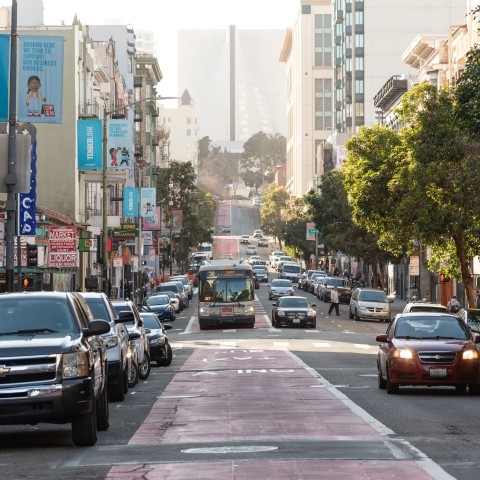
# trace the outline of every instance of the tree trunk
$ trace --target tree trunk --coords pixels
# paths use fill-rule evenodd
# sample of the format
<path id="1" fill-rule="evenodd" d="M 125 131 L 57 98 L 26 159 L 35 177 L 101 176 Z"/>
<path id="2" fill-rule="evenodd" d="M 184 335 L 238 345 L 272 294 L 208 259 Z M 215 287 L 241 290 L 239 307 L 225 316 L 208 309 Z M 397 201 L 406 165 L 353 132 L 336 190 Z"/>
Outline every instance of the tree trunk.
<path id="1" fill-rule="evenodd" d="M 457 257 L 458 258 L 461 270 L 462 281 L 466 294 L 467 300 L 467 304 L 469 308 L 475 308 L 475 300 L 474 291 L 473 278 L 470 272 L 470 259 L 467 257 L 463 241 L 463 234 L 459 237 L 455 237 L 454 240 L 456 249 Z"/>

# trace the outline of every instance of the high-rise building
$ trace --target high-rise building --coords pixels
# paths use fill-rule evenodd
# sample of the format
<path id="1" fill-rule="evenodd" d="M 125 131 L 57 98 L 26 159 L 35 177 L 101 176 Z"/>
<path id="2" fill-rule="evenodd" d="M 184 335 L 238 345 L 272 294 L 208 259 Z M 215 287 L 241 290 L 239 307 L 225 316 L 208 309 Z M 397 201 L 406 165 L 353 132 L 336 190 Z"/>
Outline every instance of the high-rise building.
<path id="1" fill-rule="evenodd" d="M 293 197 L 301 196 L 317 184 L 322 174 L 327 170 L 341 164 L 344 153 L 343 143 L 363 125 L 370 126 L 378 121 L 378 114 L 374 105 L 374 96 L 390 77 L 397 75 L 415 75 L 416 71 L 404 63 L 402 55 L 418 34 L 445 34 L 451 26 L 465 23 L 466 3 L 455 0 L 404 0 L 400 2 L 392 0 L 333 0 L 301 0 L 299 13 L 292 28 L 287 31 L 281 51 L 281 59 L 287 66 L 287 188 Z"/>
<path id="2" fill-rule="evenodd" d="M 209 136 L 213 144 L 216 141 L 225 142 L 245 141 L 260 130 L 266 133 L 286 135 L 285 113 L 285 66 L 277 61 L 284 34 L 284 30 L 241 30 L 232 25 L 227 29 L 209 30 L 183 30 L 179 31 L 178 54 L 178 91 L 183 92 L 186 88 L 196 103 L 200 136 Z"/>

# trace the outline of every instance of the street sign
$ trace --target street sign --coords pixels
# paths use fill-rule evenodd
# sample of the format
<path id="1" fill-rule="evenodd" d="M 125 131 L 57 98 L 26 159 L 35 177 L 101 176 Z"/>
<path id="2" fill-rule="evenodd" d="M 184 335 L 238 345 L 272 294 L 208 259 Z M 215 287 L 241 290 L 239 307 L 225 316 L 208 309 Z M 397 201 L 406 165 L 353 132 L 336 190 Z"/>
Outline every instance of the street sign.
<path id="1" fill-rule="evenodd" d="M 315 228 L 309 228 L 308 231 L 308 233 L 313 234 L 319 234 L 319 231 Z"/>

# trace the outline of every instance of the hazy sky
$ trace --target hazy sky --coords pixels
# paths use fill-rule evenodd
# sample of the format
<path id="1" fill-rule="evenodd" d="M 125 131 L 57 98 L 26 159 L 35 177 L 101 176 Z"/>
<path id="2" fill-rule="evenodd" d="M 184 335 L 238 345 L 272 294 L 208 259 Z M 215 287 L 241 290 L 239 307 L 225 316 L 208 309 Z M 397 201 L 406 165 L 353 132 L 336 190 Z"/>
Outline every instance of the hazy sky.
<path id="1" fill-rule="evenodd" d="M 75 13 L 83 24 L 109 24 L 113 23 L 130 24 L 136 29 L 146 29 L 154 32 L 157 44 L 157 55 L 164 78 L 160 84 L 160 94 L 168 96 L 177 94 L 177 30 L 182 29 L 211 29 L 218 28 L 225 29 L 231 24 L 235 24 L 239 28 L 247 28 L 284 29 L 293 26 L 296 15 L 300 7 L 300 0 L 95 0 L 44 0 L 44 25 L 71 24 Z M 11 6 L 11 0 L 0 0 L 0 6 Z M 19 5 L 22 0 L 17 0 Z"/>

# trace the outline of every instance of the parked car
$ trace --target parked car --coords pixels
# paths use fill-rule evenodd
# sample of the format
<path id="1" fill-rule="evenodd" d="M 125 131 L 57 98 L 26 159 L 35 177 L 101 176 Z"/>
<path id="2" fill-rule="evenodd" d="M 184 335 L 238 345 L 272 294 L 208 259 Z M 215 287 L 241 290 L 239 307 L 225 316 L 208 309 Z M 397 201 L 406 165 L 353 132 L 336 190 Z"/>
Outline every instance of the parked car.
<path id="1" fill-rule="evenodd" d="M 171 364 L 173 356 L 172 348 L 169 341 L 166 331 L 173 327 L 169 324 L 165 324 L 161 322 L 156 315 L 150 312 L 141 312 L 139 316 L 143 319 L 150 345 L 150 350 L 151 360 L 156 362 L 158 366 L 168 366 Z"/>
<path id="2" fill-rule="evenodd" d="M 49 423 L 62 424 L 71 423 L 73 443 L 78 446 L 93 446 L 97 440 L 97 430 L 107 430 L 109 426 L 109 414 L 107 389 L 108 375 L 107 350 L 101 336 L 110 332 L 110 326 L 107 321 L 94 319 L 83 297 L 74 292 L 24 292 L 0 295 L 0 363 L 2 372 L 0 386 L 0 425 Z"/>
<path id="3" fill-rule="evenodd" d="M 172 292 L 178 296 L 179 302 L 179 310 L 182 311 L 186 308 L 188 300 L 188 296 L 186 294 L 182 284 L 178 285 L 178 283 L 174 282 L 166 282 L 157 286 L 154 293 L 161 293 Z"/>
<path id="4" fill-rule="evenodd" d="M 188 308 L 189 304 L 189 297 L 183 281 L 172 278 L 169 278 L 168 282 L 166 282 L 162 285 L 169 285 L 176 284 L 178 287 L 178 292 L 180 295 L 180 299 L 183 303 L 183 308 Z"/>
<path id="5" fill-rule="evenodd" d="M 441 304 L 423 301 L 416 301 L 412 302 L 408 302 L 404 308 L 403 313 L 418 312 L 428 312 L 445 313 L 449 313 L 447 307 Z"/>
<path id="6" fill-rule="evenodd" d="M 130 334 L 135 334 L 133 339 L 134 339 L 139 371 L 139 378 L 143 380 L 147 379 L 150 373 L 150 361 L 149 344 L 148 340 L 139 311 L 133 302 L 128 300 L 116 300 L 111 302 L 118 315 L 124 322 Z"/>
<path id="7" fill-rule="evenodd" d="M 326 274 L 313 274 L 311 278 L 309 287 L 314 295 L 318 298 L 320 299 L 320 297 L 321 287 L 324 281 L 327 276 Z"/>
<path id="8" fill-rule="evenodd" d="M 377 359 L 378 381 L 379 388 L 386 389 L 389 394 L 397 393 L 400 386 L 418 385 L 435 386 L 451 386 L 462 392 L 468 387 L 471 394 L 480 394 L 480 367 L 478 345 L 480 341 L 480 335 L 473 336 L 465 323 L 454 315 L 438 313 L 418 313 L 398 314 L 385 333 L 376 337 L 379 347 Z"/>
<path id="9" fill-rule="evenodd" d="M 269 293 L 269 300 L 270 300 L 284 296 L 294 295 L 294 289 L 291 280 L 281 279 L 273 279 L 269 285 L 268 283 Z"/>
<path id="10" fill-rule="evenodd" d="M 391 321 L 391 313 L 390 304 L 393 300 L 392 298 L 388 298 L 382 290 L 364 287 L 357 287 L 352 293 L 349 308 L 349 318 L 357 321 L 361 319 L 375 320 L 389 322 Z"/>
<path id="11" fill-rule="evenodd" d="M 260 265 L 256 265 L 252 266 L 254 272 L 259 282 L 268 283 L 268 269 L 266 266 Z"/>
<path id="12" fill-rule="evenodd" d="M 172 291 L 165 291 L 161 292 L 154 292 L 149 298 L 153 297 L 157 295 L 166 295 L 170 298 L 170 302 L 171 304 L 174 308 L 175 313 L 179 313 L 180 311 L 180 296 L 174 292 Z"/>
<path id="13" fill-rule="evenodd" d="M 325 302 L 330 302 L 331 298 L 330 299 L 331 290 L 335 287 L 337 287 L 339 298 L 339 302 L 342 303 L 349 304 L 351 297 L 352 293 L 350 288 L 348 285 L 348 281 L 345 277 L 326 276 L 320 284 L 318 290 L 319 294 L 319 298 Z"/>
<path id="14" fill-rule="evenodd" d="M 253 245 L 247 245 L 245 253 L 248 255 L 253 255 L 257 254 L 257 251 L 255 246 Z"/>
<path id="15" fill-rule="evenodd" d="M 268 239 L 262 237 L 258 239 L 258 244 L 257 242 L 258 247 L 268 247 Z"/>
<path id="16" fill-rule="evenodd" d="M 310 269 L 306 271 L 306 277 L 302 283 L 302 284 L 304 291 L 312 293 L 314 292 L 310 289 L 310 281 L 312 277 L 312 275 L 316 274 L 319 275 L 326 276 L 326 272 L 320 270 Z"/>
<path id="17" fill-rule="evenodd" d="M 110 326 L 110 331 L 102 336 L 107 349 L 108 373 L 108 392 L 109 400 L 114 401 L 123 401 L 128 390 L 128 384 L 129 366 L 128 361 L 129 333 L 127 328 L 117 314 L 110 300 L 105 293 L 99 292 L 78 292 L 85 300 L 92 314 L 93 318 L 107 321 Z"/>
<path id="18" fill-rule="evenodd" d="M 169 277 L 169 281 L 180 281 L 183 283 L 185 291 L 189 300 L 193 298 L 193 283 L 184 275 L 176 275 Z"/>
<path id="19" fill-rule="evenodd" d="M 456 314 L 470 329 L 474 334 L 480 334 L 480 309 L 468 308 L 463 308 Z"/>
<path id="20" fill-rule="evenodd" d="M 280 298 L 273 304 L 274 308 L 272 310 L 272 323 L 273 327 L 278 328 L 284 326 L 298 326 L 316 328 L 316 312 L 313 308 L 316 304 L 311 304 L 307 298 L 300 296 L 289 296 Z"/>
<path id="21" fill-rule="evenodd" d="M 166 294 L 160 294 L 158 295 L 154 295 L 147 298 L 143 301 L 143 308 L 141 313 L 145 311 L 154 313 L 158 318 L 161 322 L 170 321 L 175 321 L 176 318 L 175 309 L 170 300 L 170 296 Z"/>
<path id="22" fill-rule="evenodd" d="M 241 235 L 240 240 L 240 244 L 250 244 L 250 239 L 249 235 Z"/>

